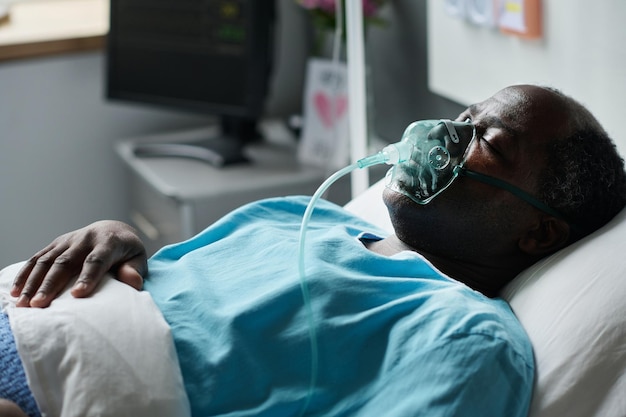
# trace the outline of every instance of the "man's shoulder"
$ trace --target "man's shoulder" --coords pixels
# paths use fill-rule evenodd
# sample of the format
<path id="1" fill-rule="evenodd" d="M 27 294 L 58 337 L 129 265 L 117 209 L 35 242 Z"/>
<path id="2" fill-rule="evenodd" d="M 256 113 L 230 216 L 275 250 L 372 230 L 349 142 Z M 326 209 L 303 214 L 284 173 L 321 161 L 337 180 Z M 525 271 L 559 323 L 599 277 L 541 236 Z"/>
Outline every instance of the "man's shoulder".
<path id="1" fill-rule="evenodd" d="M 428 291 L 415 295 L 417 308 L 407 317 L 405 336 L 437 349 L 436 345 L 453 343 L 459 346 L 466 346 L 467 350 L 482 349 L 486 346 L 497 347 L 513 351 L 532 363 L 532 349 L 527 335 L 506 301 L 498 298 L 489 298 L 460 283 L 452 281 L 438 280 L 428 287 Z M 482 342 L 477 345 L 477 340 Z"/>

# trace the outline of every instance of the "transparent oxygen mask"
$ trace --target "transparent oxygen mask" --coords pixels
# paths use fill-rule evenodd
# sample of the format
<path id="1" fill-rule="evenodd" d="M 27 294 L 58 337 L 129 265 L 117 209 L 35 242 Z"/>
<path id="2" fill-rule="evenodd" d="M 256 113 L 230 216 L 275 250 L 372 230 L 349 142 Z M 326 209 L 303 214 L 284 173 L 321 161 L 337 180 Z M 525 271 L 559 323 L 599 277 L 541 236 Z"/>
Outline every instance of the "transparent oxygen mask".
<path id="1" fill-rule="evenodd" d="M 400 142 L 389 146 L 394 147 L 398 146 L 403 148 L 404 155 L 402 160 L 392 162 L 393 166 L 386 175 L 386 186 L 390 189 L 405 195 L 418 204 L 426 204 L 450 186 L 459 173 L 466 159 L 467 150 L 475 136 L 475 126 L 469 122 L 459 122 L 448 120 L 421 120 L 413 123 L 407 127 Z"/>

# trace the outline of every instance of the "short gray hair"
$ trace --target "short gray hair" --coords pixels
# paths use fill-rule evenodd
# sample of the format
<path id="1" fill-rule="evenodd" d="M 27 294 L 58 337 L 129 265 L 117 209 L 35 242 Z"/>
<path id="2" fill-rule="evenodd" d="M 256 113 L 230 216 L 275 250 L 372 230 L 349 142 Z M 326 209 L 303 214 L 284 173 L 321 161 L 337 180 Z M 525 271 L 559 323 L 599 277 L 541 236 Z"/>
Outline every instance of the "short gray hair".
<path id="1" fill-rule="evenodd" d="M 597 120 L 582 104 L 555 89 L 546 87 L 558 95 L 570 109 L 570 127 L 568 136 L 551 142 L 547 151 L 547 168 L 539 180 L 539 196 L 541 200 L 564 215 L 569 221 L 580 229 L 580 233 L 575 233 L 572 237 L 572 241 L 579 239 L 603 226 L 626 206 L 626 173 L 624 169 L 624 162 L 612 140 Z"/>

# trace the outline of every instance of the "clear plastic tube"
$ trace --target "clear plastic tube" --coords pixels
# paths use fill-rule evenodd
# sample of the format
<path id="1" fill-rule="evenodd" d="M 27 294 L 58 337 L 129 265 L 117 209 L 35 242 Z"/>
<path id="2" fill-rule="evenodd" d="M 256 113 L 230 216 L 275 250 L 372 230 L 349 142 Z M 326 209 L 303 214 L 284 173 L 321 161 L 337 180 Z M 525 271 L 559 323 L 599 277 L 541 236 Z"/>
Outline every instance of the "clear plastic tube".
<path id="1" fill-rule="evenodd" d="M 308 324 L 311 356 L 310 382 L 306 400 L 300 415 L 304 415 L 310 403 L 317 382 L 318 370 L 318 346 L 316 325 L 307 282 L 304 258 L 307 228 L 315 206 L 320 197 L 325 193 L 330 186 L 340 178 L 359 168 L 365 168 L 379 164 L 395 164 L 406 161 L 410 158 L 413 146 L 406 142 L 398 142 L 387 146 L 381 151 L 373 155 L 364 158 L 336 172 L 324 181 L 316 191 L 309 202 L 304 213 L 301 224 L 299 236 L 298 261 L 298 268 L 301 290 Z"/>
<path id="2" fill-rule="evenodd" d="M 308 325 L 311 355 L 310 378 L 309 388 L 303 408 L 300 415 L 304 415 L 310 403 L 317 382 L 318 366 L 318 348 L 316 324 L 311 304 L 308 286 L 306 279 L 306 275 L 304 259 L 306 236 L 306 231 L 315 205 L 319 199 L 333 183 L 343 176 L 360 167 L 355 163 L 344 168 L 338 171 L 323 182 L 314 194 L 308 204 L 302 219 L 299 237 L 298 260 L 298 267 L 300 280 L 300 284 Z"/>

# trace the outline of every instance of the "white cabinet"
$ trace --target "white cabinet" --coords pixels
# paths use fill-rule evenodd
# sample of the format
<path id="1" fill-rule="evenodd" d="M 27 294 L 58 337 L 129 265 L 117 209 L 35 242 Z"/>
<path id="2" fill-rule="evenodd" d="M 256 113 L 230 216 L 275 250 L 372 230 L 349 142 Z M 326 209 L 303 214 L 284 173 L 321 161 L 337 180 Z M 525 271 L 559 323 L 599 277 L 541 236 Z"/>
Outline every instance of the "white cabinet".
<path id="1" fill-rule="evenodd" d="M 187 239 L 205 228 L 228 212 L 246 203 L 263 198 L 290 195 L 312 195 L 329 174 L 320 169 L 303 166 L 296 161 L 296 142 L 281 125 L 267 123 L 262 126 L 266 141 L 246 147 L 246 154 L 252 163 L 216 168 L 204 162 L 186 158 L 164 157 L 136 157 L 134 150 L 138 143 L 149 142 L 186 142 L 217 134 L 214 128 L 198 129 L 131 139 L 118 143 L 116 149 L 130 169 L 130 186 L 131 222 L 141 233 L 149 255 L 164 245 Z M 339 204 L 345 204 L 350 198 L 349 181 L 347 177 L 333 186 L 327 198 Z"/>

